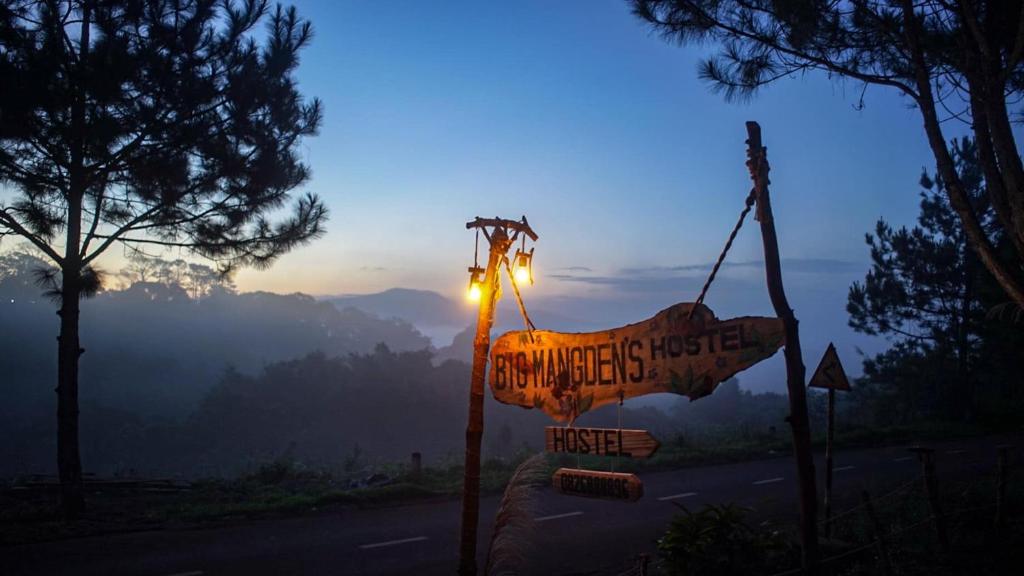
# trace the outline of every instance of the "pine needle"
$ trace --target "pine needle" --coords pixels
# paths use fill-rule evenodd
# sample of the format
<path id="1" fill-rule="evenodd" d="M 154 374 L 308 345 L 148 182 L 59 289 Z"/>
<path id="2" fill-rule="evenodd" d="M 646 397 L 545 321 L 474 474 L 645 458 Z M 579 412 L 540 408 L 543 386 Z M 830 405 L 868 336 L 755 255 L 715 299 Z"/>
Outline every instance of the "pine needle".
<path id="1" fill-rule="evenodd" d="M 536 502 L 533 497 L 536 489 L 546 478 L 547 468 L 543 454 L 536 454 L 525 461 L 518 467 L 510 479 L 497 512 L 485 566 L 485 575 L 492 576 L 503 574 L 513 574 L 524 566 L 531 537 L 534 533 L 533 522 L 535 515 Z"/>
<path id="2" fill-rule="evenodd" d="M 1013 323 L 1021 323 L 1024 318 L 1024 307 L 1014 302 L 1005 302 L 992 307 L 985 316 L 990 320 L 997 319 L 1003 321 L 1008 319 Z"/>

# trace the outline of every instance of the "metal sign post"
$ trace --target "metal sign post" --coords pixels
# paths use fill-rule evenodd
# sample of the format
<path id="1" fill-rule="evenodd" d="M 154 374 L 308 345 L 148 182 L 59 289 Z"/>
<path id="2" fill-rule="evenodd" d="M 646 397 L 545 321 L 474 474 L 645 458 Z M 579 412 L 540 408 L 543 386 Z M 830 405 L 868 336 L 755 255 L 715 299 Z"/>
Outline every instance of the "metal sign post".
<path id="1" fill-rule="evenodd" d="M 830 343 L 822 359 L 814 373 L 808 386 L 828 389 L 828 399 L 826 449 L 825 463 L 826 469 L 826 480 L 824 504 L 824 513 L 825 517 L 824 532 L 826 538 L 830 538 L 831 530 L 832 482 L 833 476 L 833 452 L 835 397 L 836 390 L 850 391 L 850 385 L 833 344 Z"/>

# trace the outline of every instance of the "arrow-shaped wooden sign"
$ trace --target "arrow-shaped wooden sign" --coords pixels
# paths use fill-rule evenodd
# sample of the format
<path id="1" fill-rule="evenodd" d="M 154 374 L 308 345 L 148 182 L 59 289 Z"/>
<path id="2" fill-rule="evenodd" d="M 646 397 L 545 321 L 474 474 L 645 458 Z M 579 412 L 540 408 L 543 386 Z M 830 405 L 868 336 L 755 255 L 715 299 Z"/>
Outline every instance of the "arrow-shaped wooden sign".
<path id="1" fill-rule="evenodd" d="M 504 403 L 540 409 L 559 421 L 573 421 L 577 416 L 600 406 L 628 398 L 659 392 L 675 393 L 696 399 L 710 394 L 720 382 L 774 354 L 784 343 L 785 336 L 783 322 L 777 318 L 749 317 L 719 320 L 707 306 L 681 302 L 662 311 L 650 319 L 623 327 L 599 332 L 570 334 L 545 331 L 517 331 L 506 333 L 496 340 L 491 348 L 489 382 L 495 398 Z"/>
<path id="2" fill-rule="evenodd" d="M 617 456 L 643 459 L 649 458 L 661 444 L 645 430 L 565 427 L 550 426 L 545 428 L 545 445 L 548 452 L 604 456 Z"/>
<path id="3" fill-rule="evenodd" d="M 555 472 L 552 479 L 554 488 L 565 494 L 601 498 L 614 500 L 637 501 L 643 494 L 643 483 L 635 474 L 594 471 L 577 469 L 561 468 Z"/>

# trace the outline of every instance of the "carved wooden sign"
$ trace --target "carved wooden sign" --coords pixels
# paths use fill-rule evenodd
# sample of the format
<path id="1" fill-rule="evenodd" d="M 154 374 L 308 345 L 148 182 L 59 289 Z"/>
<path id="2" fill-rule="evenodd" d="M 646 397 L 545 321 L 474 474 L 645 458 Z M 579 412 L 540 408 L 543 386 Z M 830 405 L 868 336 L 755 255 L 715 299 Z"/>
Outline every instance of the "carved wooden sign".
<path id="1" fill-rule="evenodd" d="M 545 428 L 545 445 L 548 452 L 604 456 L 616 456 L 636 458 L 649 458 L 661 444 L 645 430 L 591 428 L 563 427 L 550 426 Z"/>
<path id="2" fill-rule="evenodd" d="M 560 468 L 554 473 L 552 481 L 555 489 L 565 494 L 584 496 L 616 500 L 635 501 L 643 496 L 643 482 L 634 474 L 595 471 L 565 468 Z"/>
<path id="3" fill-rule="evenodd" d="M 680 303 L 663 310 L 650 319 L 620 328 L 590 333 L 564 333 L 541 331 L 516 331 L 504 334 L 494 342 L 490 354 L 489 384 L 495 398 L 504 403 L 540 409 L 559 421 L 572 421 L 582 413 L 619 400 L 659 392 L 675 393 L 696 399 L 710 394 L 720 382 L 774 354 L 784 343 L 784 328 L 781 319 L 750 316 L 720 321 L 705 305 L 697 305 L 692 318 L 688 318 L 692 303 Z"/>

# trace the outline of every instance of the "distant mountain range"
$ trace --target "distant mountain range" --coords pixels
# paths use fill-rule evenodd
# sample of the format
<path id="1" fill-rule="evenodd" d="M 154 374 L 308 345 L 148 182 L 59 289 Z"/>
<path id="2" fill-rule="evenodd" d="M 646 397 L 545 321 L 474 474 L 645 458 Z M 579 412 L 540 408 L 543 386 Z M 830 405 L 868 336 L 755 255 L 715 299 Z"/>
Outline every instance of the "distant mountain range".
<path id="1" fill-rule="evenodd" d="M 436 292 L 403 288 L 393 288 L 382 292 L 370 294 L 330 296 L 322 299 L 332 303 L 340 309 L 351 307 L 384 318 L 399 318 L 419 327 L 445 326 L 454 327 L 464 327 L 474 320 L 475 307 L 456 302 Z"/>
<path id="2" fill-rule="evenodd" d="M 321 299 L 336 305 L 339 309 L 352 308 L 386 319 L 395 318 L 408 322 L 426 334 L 434 336 L 434 347 L 443 348 L 451 342 L 451 337 L 475 325 L 477 306 L 454 300 L 436 292 L 403 288 L 392 288 L 379 293 L 356 295 L 329 296 Z M 558 303 L 544 300 L 533 301 L 524 295 L 528 313 L 537 327 L 563 331 L 588 331 L 600 329 L 607 326 L 577 318 L 552 309 Z M 524 326 L 514 298 L 508 295 L 499 302 L 495 328 L 497 332 L 520 329 Z M 438 339 L 437 334 L 444 334 L 446 338 Z"/>

